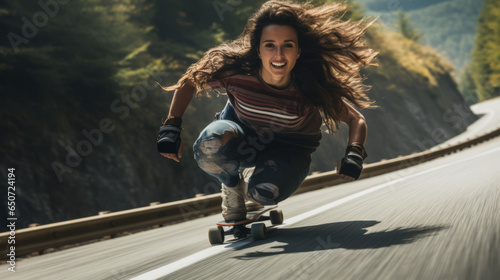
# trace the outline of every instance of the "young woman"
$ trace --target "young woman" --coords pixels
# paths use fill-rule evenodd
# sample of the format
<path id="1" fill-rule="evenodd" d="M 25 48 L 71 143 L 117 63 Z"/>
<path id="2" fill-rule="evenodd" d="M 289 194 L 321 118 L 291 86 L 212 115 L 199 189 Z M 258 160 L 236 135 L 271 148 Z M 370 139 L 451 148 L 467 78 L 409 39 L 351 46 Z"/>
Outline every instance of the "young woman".
<path id="1" fill-rule="evenodd" d="M 282 1 L 268 1 L 249 20 L 242 34 L 236 40 L 211 49 L 181 77 L 177 84 L 166 89 L 175 91 L 168 118 L 160 129 L 157 145 L 161 155 L 178 162 L 182 154 L 182 142 L 180 136 L 183 114 L 194 95 L 217 93 L 227 94 L 228 102 L 218 118 L 203 130 L 194 145 L 195 158 L 201 169 L 218 179 L 222 183 L 223 213 L 224 220 L 244 219 L 246 215 L 245 198 L 263 205 L 276 204 L 292 195 L 308 174 L 312 153 L 320 145 L 321 127 L 323 123 L 332 131 L 339 128 L 340 122 L 346 123 L 349 127 L 348 145 L 345 157 L 338 161 L 337 171 L 343 179 L 351 181 L 359 177 L 366 153 L 363 147 L 366 139 L 367 129 L 365 119 L 352 105 L 362 108 L 370 107 L 372 103 L 364 92 L 366 88 L 359 73 L 360 68 L 371 63 L 376 54 L 363 43 L 362 36 L 370 24 L 346 21 L 332 17 L 345 11 L 346 7 L 338 3 L 319 7 Z"/>

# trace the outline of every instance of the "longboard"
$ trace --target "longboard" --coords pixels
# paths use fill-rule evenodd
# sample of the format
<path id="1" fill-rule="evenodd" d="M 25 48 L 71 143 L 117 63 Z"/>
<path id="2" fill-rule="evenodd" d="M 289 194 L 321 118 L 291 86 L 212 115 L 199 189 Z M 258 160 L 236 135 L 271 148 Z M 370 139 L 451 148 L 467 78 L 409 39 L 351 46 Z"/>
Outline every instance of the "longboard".
<path id="1" fill-rule="evenodd" d="M 252 239 L 257 240 L 265 239 L 266 235 L 266 225 L 263 223 L 255 223 L 264 220 L 271 220 L 272 225 L 283 224 L 283 212 L 280 210 L 275 210 L 279 205 L 273 205 L 271 206 L 267 206 L 256 211 L 247 212 L 247 219 L 238 221 L 225 221 L 223 220 L 216 223 L 217 227 L 209 228 L 209 240 L 212 245 L 224 243 L 225 235 L 231 234 L 238 239 L 245 238 L 250 232 Z M 265 217 L 262 215 L 270 211 L 270 217 Z M 228 230 L 224 230 L 224 227 L 233 227 Z M 245 226 L 249 224 L 252 224 L 250 229 Z"/>

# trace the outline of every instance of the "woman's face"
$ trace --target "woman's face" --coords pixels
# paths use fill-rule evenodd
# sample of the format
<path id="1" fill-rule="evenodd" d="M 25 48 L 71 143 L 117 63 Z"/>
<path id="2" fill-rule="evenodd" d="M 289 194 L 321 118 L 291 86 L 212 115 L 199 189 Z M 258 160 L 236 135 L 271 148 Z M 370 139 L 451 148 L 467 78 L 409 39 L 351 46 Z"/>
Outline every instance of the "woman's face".
<path id="1" fill-rule="evenodd" d="M 266 83 L 279 88 L 286 88 L 291 82 L 291 72 L 300 54 L 300 50 L 298 44 L 298 40 L 297 33 L 293 27 L 284 25 L 276 25 L 272 24 L 263 28 L 259 48 L 259 57 L 261 58 L 262 64 L 260 71 L 261 76 Z"/>

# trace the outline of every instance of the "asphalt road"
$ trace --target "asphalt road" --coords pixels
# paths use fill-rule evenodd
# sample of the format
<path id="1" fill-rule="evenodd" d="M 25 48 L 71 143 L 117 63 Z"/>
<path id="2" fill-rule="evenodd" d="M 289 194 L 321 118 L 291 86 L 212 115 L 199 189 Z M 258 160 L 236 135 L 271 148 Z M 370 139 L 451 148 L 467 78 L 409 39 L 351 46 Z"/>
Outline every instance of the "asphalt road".
<path id="1" fill-rule="evenodd" d="M 75 248 L 22 260 L 17 263 L 15 273 L 8 272 L 6 263 L 0 266 L 0 279 L 239 279 L 498 279 L 500 272 L 500 137 L 471 148 L 416 166 L 379 176 L 293 196 L 279 205 L 285 215 L 285 225 L 270 231 L 268 239 L 261 241 L 245 240 L 226 245 L 210 246 L 206 232 L 220 216 L 216 215 Z M 488 120 L 493 122 L 498 114 Z"/>

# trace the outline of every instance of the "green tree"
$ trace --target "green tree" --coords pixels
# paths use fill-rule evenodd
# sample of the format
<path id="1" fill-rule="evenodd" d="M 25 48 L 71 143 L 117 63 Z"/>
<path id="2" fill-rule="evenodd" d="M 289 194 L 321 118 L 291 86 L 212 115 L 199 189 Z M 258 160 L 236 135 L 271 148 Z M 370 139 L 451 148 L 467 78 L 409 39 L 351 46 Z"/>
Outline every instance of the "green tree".
<path id="1" fill-rule="evenodd" d="M 404 7 L 405 10 L 413 10 L 422 9 L 426 7 L 434 5 L 437 3 L 448 1 L 446 0 L 417 0 L 419 1 L 411 0 L 386 1 L 374 0 L 357 0 L 355 1 L 367 6 L 370 10 L 379 11 L 392 11 L 392 9 L 399 7 Z"/>
<path id="2" fill-rule="evenodd" d="M 478 99 L 477 95 L 476 93 L 477 89 L 474 82 L 473 75 L 473 68 L 471 63 L 468 63 L 460 73 L 459 80 L 460 81 L 458 85 L 460 91 L 466 102 L 470 105 L 477 103 Z"/>
<path id="3" fill-rule="evenodd" d="M 420 43 L 422 38 L 418 30 L 412 27 L 412 25 L 409 19 L 406 14 L 402 11 L 400 10 L 398 13 L 398 26 L 400 31 L 403 36 L 418 43 Z"/>
<path id="4" fill-rule="evenodd" d="M 500 96 L 500 23 L 498 20 L 500 17 L 500 0 L 486 0 L 483 9 L 480 14 L 477 28 L 478 32 L 473 53 L 473 67 L 474 71 L 473 76 L 474 82 L 477 89 L 477 94 L 480 100 L 484 100 L 498 96 Z"/>
<path id="5" fill-rule="evenodd" d="M 115 1 L 103 3 L 99 1 L 72 1 L 64 5 L 53 0 L 54 5 L 45 9 L 36 1 L 28 3 L 8 2 L 1 4 L 0 22 L 2 34 L 6 34 L 7 39 L 0 44 L 0 49 L 4 58 L 0 63 L 0 77 L 2 92 L 21 97 L 36 98 L 53 98 L 63 100 L 74 98 L 81 101 L 93 100 L 112 95 L 116 92 L 118 84 L 113 78 L 118 70 L 118 61 L 135 48 L 141 44 L 141 30 L 129 23 L 129 13 L 137 1 Z"/>
<path id="6" fill-rule="evenodd" d="M 103 184 L 90 184 L 79 171 L 93 168 L 84 161 L 71 171 L 71 175 L 66 172 L 63 182 L 57 177 L 51 164 L 55 162 L 63 163 L 68 152 L 64 147 L 70 147 L 77 150 L 76 143 L 82 140 L 82 129 L 91 130 L 99 125 L 100 120 L 110 115 L 110 104 L 119 97 L 122 89 L 116 75 L 120 67 L 119 61 L 138 46 L 144 42 L 140 26 L 133 23 L 131 16 L 137 12 L 136 7 L 142 0 L 118 0 L 102 2 L 95 0 L 76 0 L 62 4 L 57 1 L 3 1 L 0 5 L 0 29 L 4 39 L 0 43 L 0 90 L 3 100 L 0 104 L 1 155 L 0 167 L 13 166 L 24 172 L 26 189 L 20 202 L 19 214 L 28 218 L 37 214 L 41 208 L 50 210 L 36 217 L 36 222 L 45 223 L 71 217 L 85 216 L 100 210 L 98 199 L 92 199 L 92 187 L 102 187 Z M 101 145 L 92 147 L 95 151 L 107 144 L 110 138 L 105 138 Z M 99 159 L 100 152 L 94 152 L 89 158 Z M 116 131 L 120 129 L 117 122 Z M 29 210 L 38 207 L 36 211 Z M 34 222 L 27 220 L 23 223 Z"/>

